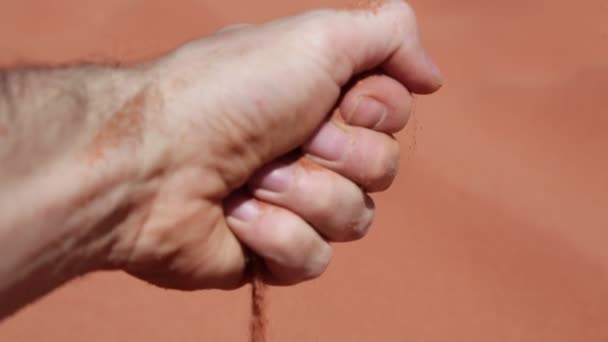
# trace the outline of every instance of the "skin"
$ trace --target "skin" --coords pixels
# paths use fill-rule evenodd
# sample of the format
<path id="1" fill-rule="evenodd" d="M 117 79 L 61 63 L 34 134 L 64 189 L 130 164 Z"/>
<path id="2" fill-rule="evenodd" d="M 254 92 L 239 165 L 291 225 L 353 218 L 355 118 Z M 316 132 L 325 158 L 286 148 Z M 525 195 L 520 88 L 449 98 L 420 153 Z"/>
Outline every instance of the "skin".
<path id="1" fill-rule="evenodd" d="M 392 136 L 406 125 L 414 93 L 429 94 L 441 88 L 441 76 L 420 45 L 414 12 L 404 2 L 396 0 L 365 10 L 319 10 L 257 26 L 238 25 L 185 45 L 156 60 L 133 66 L 80 65 L 52 68 L 27 68 L 0 72 L 0 245 L 3 261 L 0 265 L 0 317 L 6 317 L 55 288 L 81 275 L 101 269 L 122 270 L 160 287 L 185 290 L 238 288 L 248 280 L 248 260 L 255 254 L 264 263 L 264 281 L 277 285 L 292 285 L 320 276 L 331 262 L 331 243 L 362 239 L 373 220 L 374 205 L 369 193 L 387 190 L 398 171 L 399 146 Z"/>

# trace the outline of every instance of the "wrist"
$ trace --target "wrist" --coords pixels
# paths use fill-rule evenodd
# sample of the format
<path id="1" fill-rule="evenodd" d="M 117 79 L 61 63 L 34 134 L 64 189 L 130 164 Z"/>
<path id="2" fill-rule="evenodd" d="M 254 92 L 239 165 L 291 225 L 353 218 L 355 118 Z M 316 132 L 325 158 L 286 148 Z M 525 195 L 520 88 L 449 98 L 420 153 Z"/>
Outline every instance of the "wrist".
<path id="1" fill-rule="evenodd" d="M 132 223 L 133 216 L 130 211 L 135 202 L 150 195 L 152 186 L 147 180 L 151 177 L 153 167 L 140 161 L 149 159 L 142 155 L 146 117 L 156 104 L 150 96 L 154 82 L 153 74 L 141 67 L 129 69 L 88 67 L 70 70 L 27 71 L 22 74 L 3 78 L 5 92 L 0 97 L 0 123 L 10 134 L 1 136 L 0 151 L 0 185 L 3 190 L 0 194 L 0 248 L 3 252 L 3 262 L 0 266 L 0 298 L 12 298 L 0 312 L 1 317 L 68 280 L 92 270 L 106 267 L 115 252 L 120 251 L 118 227 Z M 36 284 L 32 289 L 26 284 Z"/>
<path id="2" fill-rule="evenodd" d="M 66 269 L 66 273 L 76 275 L 93 270 L 114 266 L 117 260 L 121 260 L 128 251 L 126 244 L 133 227 L 141 217 L 140 213 L 134 213 L 136 207 L 154 193 L 154 179 L 159 171 L 159 154 L 150 153 L 153 137 L 148 128 L 160 107 L 161 102 L 155 89 L 155 77 L 152 68 L 136 67 L 106 70 L 106 79 L 95 84 L 96 88 L 91 92 L 90 107 L 99 110 L 95 115 L 97 123 L 88 129 L 83 144 L 65 159 L 65 170 L 56 172 L 55 177 L 49 175 L 48 179 L 55 179 L 54 184 L 63 184 L 63 188 L 59 190 L 64 196 L 62 201 L 56 201 L 54 214 L 60 218 L 60 225 L 68 230 L 66 238 L 73 246 L 65 255 L 65 265 L 74 269 Z"/>

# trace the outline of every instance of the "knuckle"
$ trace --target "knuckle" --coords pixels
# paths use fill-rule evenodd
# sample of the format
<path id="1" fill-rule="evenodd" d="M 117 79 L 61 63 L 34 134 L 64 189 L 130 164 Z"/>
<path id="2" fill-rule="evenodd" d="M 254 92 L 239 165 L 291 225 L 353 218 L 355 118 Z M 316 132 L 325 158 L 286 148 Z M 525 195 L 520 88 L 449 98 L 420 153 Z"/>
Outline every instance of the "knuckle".
<path id="1" fill-rule="evenodd" d="M 373 221 L 375 215 L 374 204 L 372 198 L 365 194 L 355 215 L 353 215 L 354 219 L 342 229 L 340 231 L 337 241 L 344 242 L 360 240 L 366 236 Z"/>
<path id="2" fill-rule="evenodd" d="M 299 26 L 297 28 L 297 32 L 293 34 L 298 36 L 293 40 L 302 43 L 311 58 L 318 65 L 325 69 L 330 68 L 336 65 L 349 65 L 353 63 L 349 54 L 345 53 L 336 53 L 338 47 L 345 46 L 345 40 L 350 29 L 351 22 L 347 20 L 347 16 L 340 15 L 339 12 L 328 10 L 316 10 L 303 16 Z"/>
<path id="3" fill-rule="evenodd" d="M 299 41 L 303 40 L 311 47 L 317 51 L 325 51 L 325 49 L 330 47 L 328 39 L 329 34 L 332 31 L 327 29 L 327 23 L 332 21 L 331 14 L 328 12 L 320 10 L 316 10 L 304 14 L 300 16 L 290 31 L 291 35 L 299 37 Z"/>
<path id="4" fill-rule="evenodd" d="M 391 140 L 390 143 L 384 144 L 383 148 L 381 149 L 377 160 L 370 169 L 368 180 L 364 185 L 367 191 L 384 191 L 392 184 L 399 170 L 399 159 L 400 149 L 399 145 L 395 140 Z"/>
<path id="5" fill-rule="evenodd" d="M 407 37 L 407 41 L 417 41 L 419 37 L 418 20 L 415 11 L 411 5 L 407 1 L 403 1 L 398 5 L 401 7 L 399 11 L 394 12 L 399 13 L 397 16 L 399 30 L 398 35 L 400 37 Z"/>
<path id="6" fill-rule="evenodd" d="M 361 226 L 367 224 L 361 220 L 367 220 L 366 214 L 369 210 L 362 190 L 354 183 L 341 176 L 325 172 L 319 172 L 315 170 L 308 175 L 313 177 L 303 177 L 296 187 L 295 193 L 306 200 L 302 202 L 302 207 L 306 207 L 302 217 L 312 225 L 318 232 L 331 241 L 351 241 L 361 238 L 365 232 L 365 227 Z"/>
<path id="7" fill-rule="evenodd" d="M 407 1 L 402 1 L 403 12 L 407 19 L 409 19 L 409 21 L 415 22 L 416 18 L 415 12 L 414 9 L 411 4 Z"/>
<path id="8" fill-rule="evenodd" d="M 412 5 L 407 1 L 402 1 L 398 4 L 401 8 L 399 12 L 401 16 L 401 22 L 404 23 L 407 27 L 411 29 L 415 29 L 417 25 L 417 19 L 415 11 Z"/>
<path id="9" fill-rule="evenodd" d="M 369 231 L 375 216 L 375 206 L 373 201 L 369 195 L 365 195 L 364 200 L 364 207 L 356 224 L 352 226 L 352 236 L 356 239 L 360 239 L 366 236 Z"/>
<path id="10" fill-rule="evenodd" d="M 314 279 L 319 277 L 326 271 L 330 264 L 333 257 L 333 251 L 330 245 L 326 243 L 322 243 L 319 248 L 312 251 L 307 260 L 303 268 L 303 280 L 307 280 Z"/>
<path id="11" fill-rule="evenodd" d="M 317 275 L 327 252 L 323 250 L 324 241 L 317 235 L 312 232 L 307 232 L 311 228 L 302 220 L 287 211 L 281 210 L 280 220 L 276 220 L 281 223 L 281 227 L 275 230 L 271 241 L 267 247 L 266 251 L 276 263 L 287 269 L 292 270 L 289 272 L 294 279 L 307 278 L 309 274 Z"/>
<path id="12" fill-rule="evenodd" d="M 300 259 L 301 263 L 287 265 L 273 263 L 280 268 L 273 270 L 272 278 L 279 284 L 284 285 L 294 285 L 314 279 L 319 278 L 328 268 L 331 262 L 333 254 L 332 248 L 328 244 L 324 243 L 318 248 L 314 249 L 304 258 Z"/>

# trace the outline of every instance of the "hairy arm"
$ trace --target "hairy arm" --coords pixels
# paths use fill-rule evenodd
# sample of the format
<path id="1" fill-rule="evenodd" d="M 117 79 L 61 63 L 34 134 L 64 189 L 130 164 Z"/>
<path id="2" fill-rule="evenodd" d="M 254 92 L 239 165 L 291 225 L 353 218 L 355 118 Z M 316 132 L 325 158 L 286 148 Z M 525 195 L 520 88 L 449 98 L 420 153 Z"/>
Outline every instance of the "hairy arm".
<path id="1" fill-rule="evenodd" d="M 129 196 L 133 196 L 133 176 L 140 172 L 132 161 L 135 157 L 142 126 L 146 124 L 143 113 L 151 104 L 148 97 L 150 80 L 143 70 L 96 66 L 80 66 L 50 69 L 40 68 L 0 71 L 0 251 L 2 259 L 0 263 L 0 320 L 63 283 L 88 271 L 102 267 L 114 242 L 114 233 L 107 228 L 120 224 L 122 207 L 129 204 Z"/>

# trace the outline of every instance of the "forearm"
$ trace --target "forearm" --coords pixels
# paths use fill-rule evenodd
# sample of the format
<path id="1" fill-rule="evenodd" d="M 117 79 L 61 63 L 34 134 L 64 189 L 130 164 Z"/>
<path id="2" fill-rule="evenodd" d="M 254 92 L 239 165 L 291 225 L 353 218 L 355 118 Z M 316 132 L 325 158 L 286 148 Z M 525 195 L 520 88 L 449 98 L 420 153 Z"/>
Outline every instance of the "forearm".
<path id="1" fill-rule="evenodd" d="M 2 259 L 0 266 L 0 319 L 73 277 L 102 265 L 101 257 L 112 244 L 113 234 L 111 221 L 119 220 L 120 206 L 125 205 L 131 184 L 126 181 L 131 174 L 139 172 L 132 161 L 139 137 L 137 127 L 144 124 L 143 112 L 149 104 L 147 93 L 150 82 L 142 77 L 138 71 L 104 67 L 88 66 L 57 69 L 35 69 L 0 72 L 0 248 Z"/>

